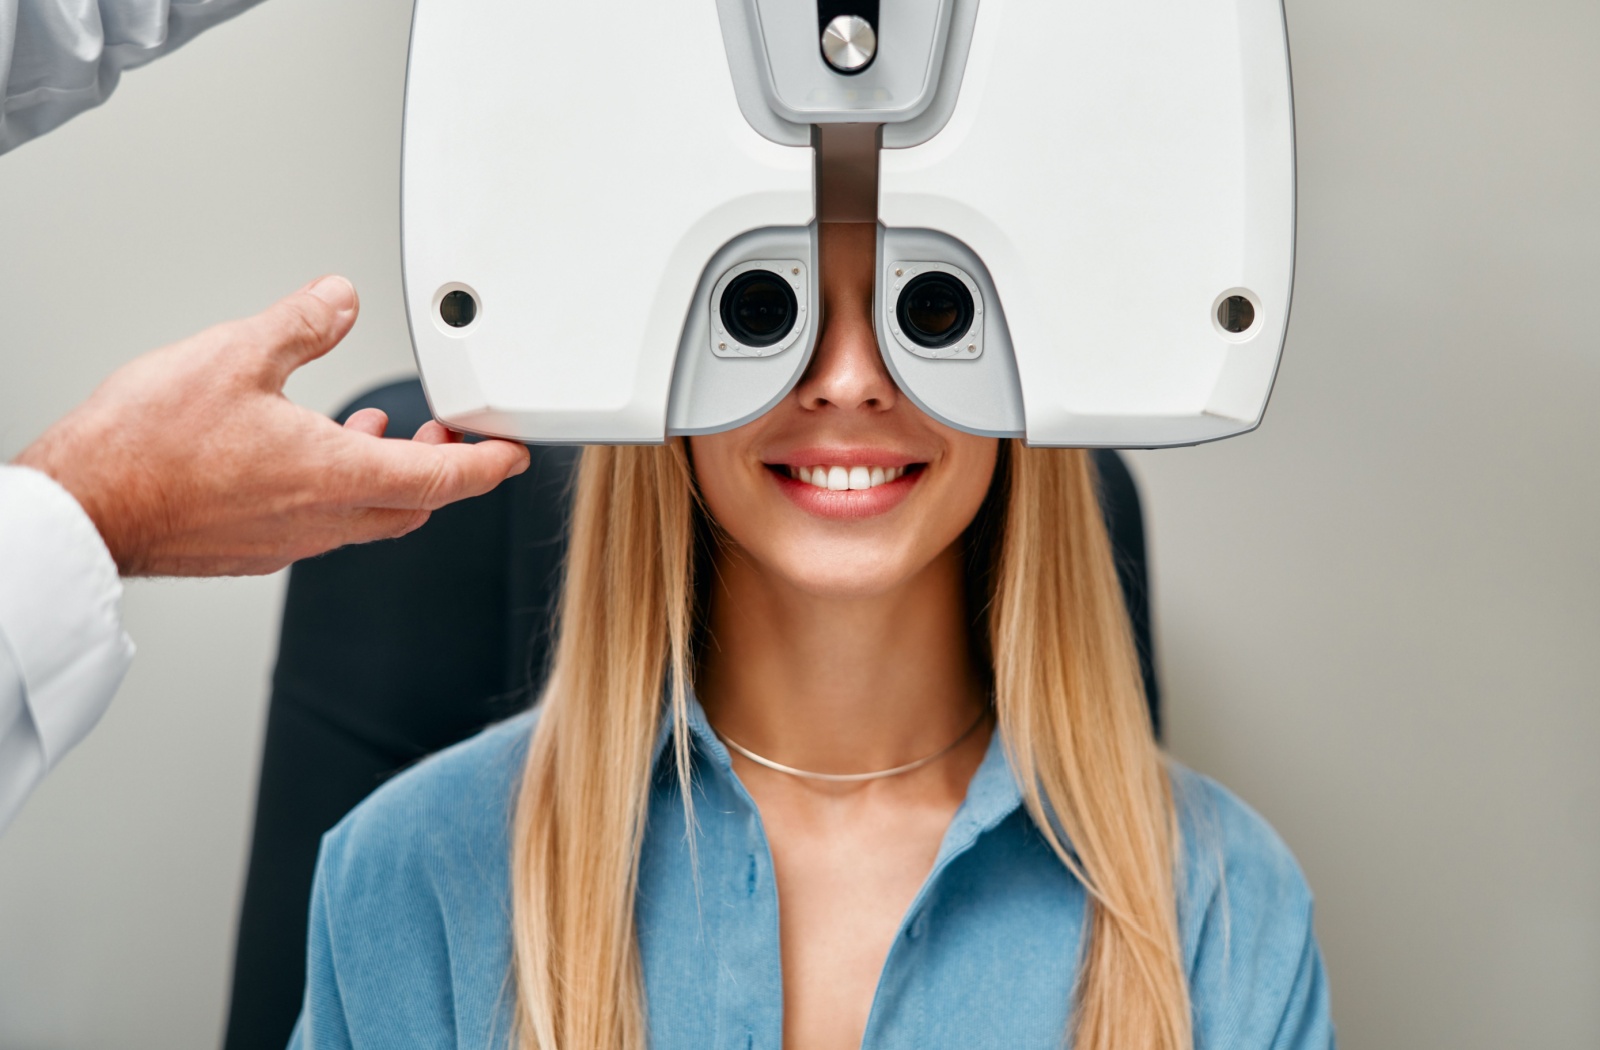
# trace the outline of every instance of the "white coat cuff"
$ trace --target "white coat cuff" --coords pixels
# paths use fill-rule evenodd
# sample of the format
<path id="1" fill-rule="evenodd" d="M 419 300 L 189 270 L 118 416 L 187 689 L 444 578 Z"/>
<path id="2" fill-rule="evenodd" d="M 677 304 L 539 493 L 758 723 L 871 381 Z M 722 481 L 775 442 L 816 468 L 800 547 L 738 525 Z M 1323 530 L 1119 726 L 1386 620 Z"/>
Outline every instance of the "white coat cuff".
<path id="1" fill-rule="evenodd" d="M 122 586 L 113 559 L 91 520 L 72 495 L 45 474 L 28 468 L 0 465 L 0 631 L 20 677 L 24 701 L 42 747 L 44 769 L 52 768 L 97 723 L 126 674 L 135 647 L 122 628 L 120 609 Z"/>

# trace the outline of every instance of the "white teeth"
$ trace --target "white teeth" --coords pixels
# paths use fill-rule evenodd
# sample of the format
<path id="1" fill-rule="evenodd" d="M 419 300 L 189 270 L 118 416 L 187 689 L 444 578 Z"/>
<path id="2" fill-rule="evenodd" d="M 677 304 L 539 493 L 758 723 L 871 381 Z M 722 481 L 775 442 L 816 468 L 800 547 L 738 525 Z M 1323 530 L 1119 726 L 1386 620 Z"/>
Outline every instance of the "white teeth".
<path id="1" fill-rule="evenodd" d="M 860 491 L 870 489 L 897 480 L 906 473 L 906 467 L 856 466 L 851 467 L 822 465 L 789 467 L 790 476 L 819 488 L 837 491 Z"/>

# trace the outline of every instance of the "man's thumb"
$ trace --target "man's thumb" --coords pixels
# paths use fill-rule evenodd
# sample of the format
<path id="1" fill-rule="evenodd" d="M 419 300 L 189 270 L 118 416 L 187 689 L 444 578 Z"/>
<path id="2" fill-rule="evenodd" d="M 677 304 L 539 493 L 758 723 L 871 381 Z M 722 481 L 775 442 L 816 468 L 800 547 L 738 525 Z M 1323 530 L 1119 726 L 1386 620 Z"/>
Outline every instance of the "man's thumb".
<path id="1" fill-rule="evenodd" d="M 348 334 L 359 312 L 358 296 L 351 282 L 342 276 L 329 274 L 275 304 L 258 316 L 256 329 L 263 344 L 259 349 L 267 355 L 270 381 L 279 389 L 294 370 L 328 352 Z"/>

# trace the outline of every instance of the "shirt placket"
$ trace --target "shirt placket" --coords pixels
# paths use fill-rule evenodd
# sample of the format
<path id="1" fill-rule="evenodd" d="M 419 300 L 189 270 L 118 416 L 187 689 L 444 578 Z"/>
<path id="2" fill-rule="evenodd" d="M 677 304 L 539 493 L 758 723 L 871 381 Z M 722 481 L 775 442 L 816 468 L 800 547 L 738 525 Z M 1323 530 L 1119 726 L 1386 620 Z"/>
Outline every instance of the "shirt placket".
<path id="1" fill-rule="evenodd" d="M 782 1050 L 782 974 L 777 890 L 770 850 L 755 803 L 728 772 L 721 779 L 726 797 L 719 874 L 718 968 L 717 973 L 717 1047 L 721 1050 Z"/>
<path id="2" fill-rule="evenodd" d="M 939 1043 L 941 1033 L 930 1029 L 925 1019 L 915 1013 L 912 983 L 927 942 L 929 915 L 937 907 L 942 875 L 958 859 L 976 847 L 985 833 L 992 830 L 1021 803 L 995 740 L 969 788 L 968 796 L 952 821 L 930 873 L 904 915 L 880 973 L 862 1043 L 862 1050 L 914 1050 Z"/>

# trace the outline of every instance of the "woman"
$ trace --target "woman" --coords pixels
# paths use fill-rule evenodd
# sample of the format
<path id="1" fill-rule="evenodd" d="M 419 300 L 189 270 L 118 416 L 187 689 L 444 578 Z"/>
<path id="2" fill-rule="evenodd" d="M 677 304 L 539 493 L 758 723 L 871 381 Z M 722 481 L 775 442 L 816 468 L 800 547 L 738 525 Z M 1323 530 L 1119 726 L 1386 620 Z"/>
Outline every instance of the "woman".
<path id="1" fill-rule="evenodd" d="M 972 436 L 933 422 L 897 390 L 879 358 L 872 325 L 873 226 L 825 226 L 820 236 L 825 326 L 806 376 L 777 408 L 741 429 L 665 447 L 587 449 L 580 467 L 560 633 L 550 684 L 538 709 L 430 760 L 378 791 L 325 839 L 314 892 L 307 996 L 295 1046 L 513 1046 L 533 1050 L 974 1047 L 1100 1050 L 1329 1047 L 1333 1039 L 1307 889 L 1289 853 L 1261 820 L 1212 782 L 1163 761 L 1152 738 L 1130 635 L 1085 455 Z"/>

